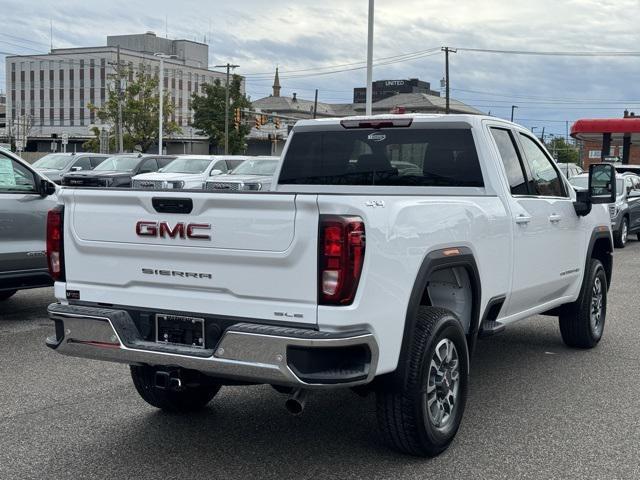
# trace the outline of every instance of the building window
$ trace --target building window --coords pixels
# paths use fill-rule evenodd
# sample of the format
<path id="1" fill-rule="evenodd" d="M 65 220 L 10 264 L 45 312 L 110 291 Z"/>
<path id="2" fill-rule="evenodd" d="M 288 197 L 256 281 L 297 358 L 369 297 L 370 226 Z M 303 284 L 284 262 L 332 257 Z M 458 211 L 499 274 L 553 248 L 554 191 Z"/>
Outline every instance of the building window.
<path id="1" fill-rule="evenodd" d="M 74 69 L 70 69 L 69 72 L 69 87 L 70 89 L 74 89 L 74 73 L 75 73 Z"/>
<path id="2" fill-rule="evenodd" d="M 39 113 L 39 125 L 42 126 L 44 125 L 45 111 L 45 109 L 41 107 Z"/>
<path id="3" fill-rule="evenodd" d="M 90 63 L 89 77 L 90 79 L 90 88 L 94 89 L 95 85 L 95 60 L 91 58 Z"/>
<path id="4" fill-rule="evenodd" d="M 59 124 L 60 126 L 64 126 L 65 125 L 64 116 L 64 110 L 63 108 L 59 108 Z"/>
<path id="5" fill-rule="evenodd" d="M 74 110 L 74 109 L 72 106 L 69 110 L 69 115 L 70 125 L 73 126 L 75 125 Z"/>
<path id="6" fill-rule="evenodd" d="M 59 88 L 62 89 L 64 88 L 64 71 L 65 70 L 61 69 L 59 71 Z"/>
<path id="7" fill-rule="evenodd" d="M 81 104 L 79 110 L 79 115 L 80 125 L 83 126 L 85 125 L 85 109 L 83 104 Z"/>
<path id="8" fill-rule="evenodd" d="M 100 60 L 100 84 L 101 88 L 105 88 L 106 70 L 106 61 L 104 58 Z"/>
<path id="9" fill-rule="evenodd" d="M 105 103 L 105 88 L 101 88 L 100 91 L 100 97 L 101 105 L 104 105 Z"/>

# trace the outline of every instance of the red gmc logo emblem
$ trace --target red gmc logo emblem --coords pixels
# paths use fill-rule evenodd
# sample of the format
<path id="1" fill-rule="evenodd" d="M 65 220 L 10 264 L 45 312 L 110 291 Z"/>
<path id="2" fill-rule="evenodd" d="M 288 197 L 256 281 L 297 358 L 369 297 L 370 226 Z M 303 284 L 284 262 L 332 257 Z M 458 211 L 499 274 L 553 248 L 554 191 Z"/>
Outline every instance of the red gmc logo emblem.
<path id="1" fill-rule="evenodd" d="M 197 231 L 211 231 L 211 224 L 188 223 L 180 222 L 171 227 L 168 222 L 139 221 L 136 225 L 136 234 L 143 237 L 168 238 L 194 239 L 211 240 L 211 235 L 203 233 L 197 233 Z"/>

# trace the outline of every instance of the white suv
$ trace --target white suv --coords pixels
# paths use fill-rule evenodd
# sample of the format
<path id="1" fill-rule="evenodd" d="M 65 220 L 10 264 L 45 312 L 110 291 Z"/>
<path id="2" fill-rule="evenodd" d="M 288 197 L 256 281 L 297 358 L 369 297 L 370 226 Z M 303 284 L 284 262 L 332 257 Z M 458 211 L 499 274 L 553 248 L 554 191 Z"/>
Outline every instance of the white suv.
<path id="1" fill-rule="evenodd" d="M 139 189 L 202 189 L 204 184 L 209 178 L 224 174 L 241 164 L 248 157 L 231 156 L 187 155 L 183 155 L 178 157 L 165 167 L 156 172 L 141 174 L 133 177 L 132 187 Z"/>

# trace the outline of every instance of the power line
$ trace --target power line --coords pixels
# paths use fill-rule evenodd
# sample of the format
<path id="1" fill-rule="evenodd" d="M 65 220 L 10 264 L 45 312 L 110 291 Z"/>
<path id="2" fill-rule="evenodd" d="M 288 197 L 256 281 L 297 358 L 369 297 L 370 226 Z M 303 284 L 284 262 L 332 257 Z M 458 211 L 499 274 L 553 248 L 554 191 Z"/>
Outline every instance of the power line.
<path id="1" fill-rule="evenodd" d="M 591 57 L 640 57 L 640 51 L 557 51 L 538 51 L 516 50 L 483 49 L 479 48 L 475 48 L 455 47 L 460 51 L 479 53 L 506 54 L 515 55 L 557 56 Z"/>

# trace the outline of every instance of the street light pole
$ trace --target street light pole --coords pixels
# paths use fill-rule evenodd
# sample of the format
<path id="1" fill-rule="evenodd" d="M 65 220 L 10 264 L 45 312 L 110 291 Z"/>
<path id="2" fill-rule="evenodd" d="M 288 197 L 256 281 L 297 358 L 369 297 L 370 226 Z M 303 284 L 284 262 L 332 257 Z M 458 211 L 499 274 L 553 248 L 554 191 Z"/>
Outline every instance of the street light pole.
<path id="1" fill-rule="evenodd" d="M 511 116 L 510 121 L 513 122 L 514 120 L 514 113 L 515 109 L 520 108 L 516 105 L 512 105 L 511 108 Z"/>
<path id="2" fill-rule="evenodd" d="M 216 65 L 215 68 L 226 68 L 226 82 L 225 117 L 225 155 L 229 155 L 229 116 L 230 100 L 229 96 L 230 76 L 230 69 L 233 68 L 234 69 L 239 67 L 239 65 L 233 65 L 229 63 L 225 65 Z"/>
<path id="3" fill-rule="evenodd" d="M 366 101 L 366 115 L 372 115 L 372 103 L 373 97 L 372 93 L 373 75 L 372 68 L 373 70 L 373 51 L 374 29 L 374 0 L 369 0 L 368 27 L 367 61 L 367 78 Z"/>

